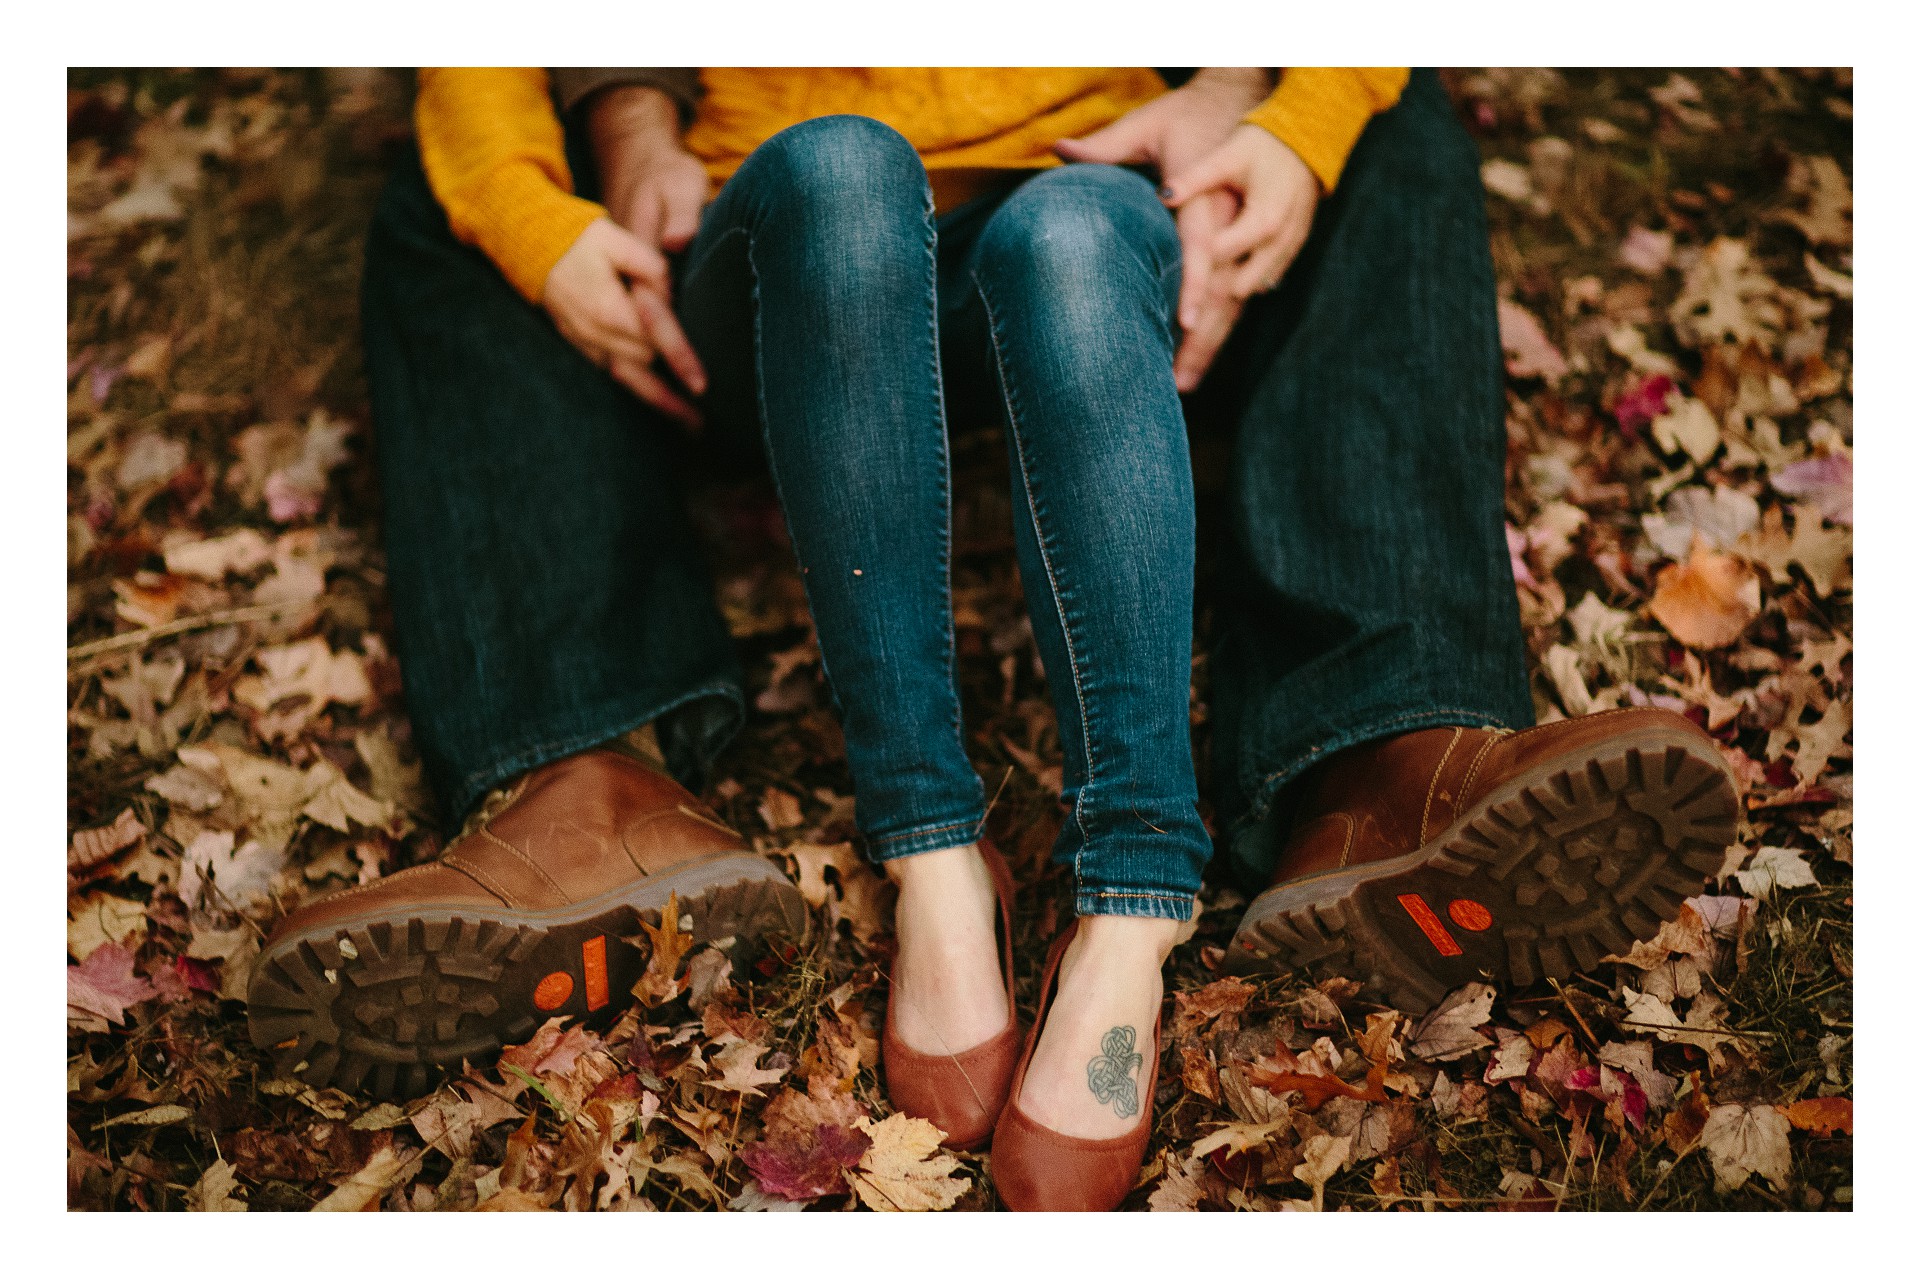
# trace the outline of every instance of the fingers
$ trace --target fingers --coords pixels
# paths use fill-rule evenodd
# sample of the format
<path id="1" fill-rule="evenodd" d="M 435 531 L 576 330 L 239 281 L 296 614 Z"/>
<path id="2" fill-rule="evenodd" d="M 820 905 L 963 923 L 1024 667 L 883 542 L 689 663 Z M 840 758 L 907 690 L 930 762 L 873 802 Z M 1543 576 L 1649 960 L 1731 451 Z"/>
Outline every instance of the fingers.
<path id="1" fill-rule="evenodd" d="M 1227 188 L 1237 192 L 1245 190 L 1247 165 L 1243 156 L 1229 143 L 1216 149 L 1178 175 L 1167 179 L 1161 189 L 1162 200 L 1170 207 L 1179 208 L 1200 194 L 1220 188 Z"/>
<path id="2" fill-rule="evenodd" d="M 1188 203 L 1176 212 L 1176 229 L 1182 248 L 1182 280 L 1177 314 L 1182 328 L 1192 329 L 1198 321 L 1199 309 L 1213 275 L 1215 263 L 1214 238 L 1231 217 L 1233 197 L 1223 194 L 1216 194 L 1209 198 Z"/>
<path id="3" fill-rule="evenodd" d="M 696 432 L 702 429 L 704 424 L 700 413 L 662 378 L 643 365 L 624 360 L 616 360 L 609 366 L 609 372 L 640 399 Z"/>
<path id="4" fill-rule="evenodd" d="M 661 202 L 663 217 L 658 243 L 669 252 L 678 252 L 686 248 L 697 233 L 700 213 L 707 191 L 707 180 L 704 171 L 695 170 L 682 174 L 677 174 L 664 183 Z"/>
<path id="5" fill-rule="evenodd" d="M 621 274 L 648 284 L 665 295 L 669 286 L 666 260 L 660 252 L 634 234 L 612 222 L 608 222 L 609 233 L 606 237 L 606 255 Z M 657 206 L 657 201 L 642 200 L 641 206 Z"/>
<path id="6" fill-rule="evenodd" d="M 1202 297 L 1195 323 L 1187 327 L 1175 360 L 1176 387 L 1184 394 L 1197 388 L 1239 315 L 1242 305 L 1230 293 L 1230 277 L 1225 270 L 1217 270 L 1213 274 Z"/>
<path id="7" fill-rule="evenodd" d="M 1149 131 L 1134 112 L 1082 138 L 1060 140 L 1054 147 L 1056 153 L 1071 161 L 1087 163 L 1130 164 L 1148 163 L 1153 160 L 1149 145 Z"/>
<path id="8" fill-rule="evenodd" d="M 1238 300 L 1243 301 L 1258 293 L 1265 292 L 1276 285 L 1297 253 L 1300 244 L 1289 237 L 1278 237 L 1260 247 L 1232 271 L 1231 294 Z"/>
<path id="9" fill-rule="evenodd" d="M 1276 239 L 1282 228 L 1284 219 L 1272 212 L 1248 203 L 1242 207 L 1240 214 L 1215 238 L 1214 251 L 1217 259 L 1223 262 L 1235 262 Z"/>
<path id="10" fill-rule="evenodd" d="M 666 361 L 677 377 L 696 395 L 704 394 L 707 388 L 707 379 L 703 367 L 679 323 L 664 298 L 644 288 L 637 288 L 631 291 L 634 304 L 651 344 Z"/>

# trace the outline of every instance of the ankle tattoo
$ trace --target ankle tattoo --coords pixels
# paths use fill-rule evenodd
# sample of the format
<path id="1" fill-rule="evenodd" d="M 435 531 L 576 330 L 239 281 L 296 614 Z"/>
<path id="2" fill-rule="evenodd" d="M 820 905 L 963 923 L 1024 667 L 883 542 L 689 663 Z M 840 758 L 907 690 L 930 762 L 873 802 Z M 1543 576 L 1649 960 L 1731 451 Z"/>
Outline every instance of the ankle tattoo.
<path id="1" fill-rule="evenodd" d="M 1138 1088 L 1133 1076 L 1143 1063 L 1143 1057 L 1135 1051 L 1136 1033 L 1132 1026 L 1113 1027 L 1102 1037 L 1101 1055 L 1089 1061 L 1087 1069 L 1088 1085 L 1097 1100 L 1103 1104 L 1111 1104 L 1119 1117 L 1129 1117 L 1139 1112 Z"/>

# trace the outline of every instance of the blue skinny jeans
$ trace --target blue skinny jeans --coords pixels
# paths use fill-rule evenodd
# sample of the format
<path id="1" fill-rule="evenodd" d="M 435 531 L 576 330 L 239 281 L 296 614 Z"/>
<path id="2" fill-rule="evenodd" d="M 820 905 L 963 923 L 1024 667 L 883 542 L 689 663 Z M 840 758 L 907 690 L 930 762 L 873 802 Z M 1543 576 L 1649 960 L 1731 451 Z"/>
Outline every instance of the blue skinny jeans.
<path id="1" fill-rule="evenodd" d="M 758 147 L 709 204 L 677 279 L 676 306 L 710 377 L 705 410 L 716 430 L 751 430 L 762 439 L 803 575 L 855 785 L 856 818 L 871 856 L 882 861 L 974 841 L 984 823 L 984 789 L 964 750 L 950 585 L 951 510 L 946 387 L 971 400 L 986 392 L 1004 413 L 1013 484 L 1015 544 L 1029 612 L 1062 729 L 1066 818 L 1055 856 L 1074 868 L 1078 912 L 1187 919 L 1212 843 L 1200 817 L 1188 721 L 1196 519 L 1186 429 L 1171 367 L 1181 256 L 1172 218 L 1142 175 L 1102 164 L 1049 169 L 936 220 L 926 171 L 908 140 L 865 116 L 828 116 L 790 127 Z"/>

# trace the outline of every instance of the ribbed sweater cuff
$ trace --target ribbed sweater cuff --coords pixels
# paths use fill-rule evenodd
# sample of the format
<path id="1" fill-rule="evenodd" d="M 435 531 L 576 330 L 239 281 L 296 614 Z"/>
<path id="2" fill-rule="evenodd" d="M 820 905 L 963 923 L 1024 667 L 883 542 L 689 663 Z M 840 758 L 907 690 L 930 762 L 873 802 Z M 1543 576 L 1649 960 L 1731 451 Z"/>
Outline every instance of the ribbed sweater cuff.
<path id="1" fill-rule="evenodd" d="M 1331 193 L 1358 138 L 1374 113 L 1373 97 L 1354 68 L 1288 67 L 1272 95 L 1242 119 L 1271 133 L 1298 154 L 1321 183 L 1324 192 Z"/>
<path id="2" fill-rule="evenodd" d="M 475 244 L 493 260 L 517 291 L 536 305 L 541 301 L 548 273 L 590 223 L 607 215 L 604 207 L 562 191 L 539 165 L 531 161 L 515 161 L 492 170 L 447 205 L 460 207 L 462 224 L 454 228 L 461 238 Z"/>

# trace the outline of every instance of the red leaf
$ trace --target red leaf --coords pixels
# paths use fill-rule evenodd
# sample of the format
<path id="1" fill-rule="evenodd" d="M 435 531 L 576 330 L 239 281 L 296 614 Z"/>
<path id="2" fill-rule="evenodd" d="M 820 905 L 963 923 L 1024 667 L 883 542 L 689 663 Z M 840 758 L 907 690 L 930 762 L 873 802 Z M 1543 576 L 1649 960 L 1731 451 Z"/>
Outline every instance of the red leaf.
<path id="1" fill-rule="evenodd" d="M 1665 375 L 1655 375 L 1640 382 L 1614 402 L 1613 413 L 1629 439 L 1637 438 L 1637 431 L 1665 412 L 1668 400 L 1675 389 L 1673 381 Z"/>
<path id="2" fill-rule="evenodd" d="M 129 1009 L 153 997 L 158 993 L 152 984 L 134 973 L 134 955 L 117 942 L 109 941 L 97 947 L 82 964 L 68 966 L 68 1007 L 93 1014 L 115 1023 L 124 1023 Z"/>
<path id="3" fill-rule="evenodd" d="M 799 1140 L 784 1134 L 769 1141 L 751 1144 L 743 1148 L 740 1156 L 754 1174 L 763 1192 L 792 1201 L 803 1201 L 845 1191 L 844 1171 L 856 1164 L 872 1143 L 867 1135 L 836 1124 L 818 1124 L 809 1138 Z"/>

